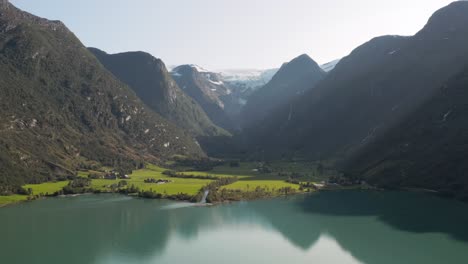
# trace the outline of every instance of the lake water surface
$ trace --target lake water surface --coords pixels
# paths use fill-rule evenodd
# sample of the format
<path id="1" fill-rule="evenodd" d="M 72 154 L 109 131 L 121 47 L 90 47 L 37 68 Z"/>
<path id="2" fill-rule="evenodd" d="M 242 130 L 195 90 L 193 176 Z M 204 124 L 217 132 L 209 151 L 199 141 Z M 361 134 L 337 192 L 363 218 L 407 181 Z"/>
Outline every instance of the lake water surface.
<path id="1" fill-rule="evenodd" d="M 200 263 L 206 264 L 223 263 L 231 264 L 270 263 L 319 263 L 343 264 L 366 263 L 371 264 L 468 263 L 468 206 L 462 203 L 417 193 L 342 191 L 251 202 L 236 203 L 211 207 L 194 207 L 189 204 L 155 200 L 138 199 L 116 195 L 88 195 L 76 197 L 47 199 L 0 209 L 0 262 L 9 264 L 36 263 L 116 264 L 131 263 L 155 263 L 159 264 Z"/>

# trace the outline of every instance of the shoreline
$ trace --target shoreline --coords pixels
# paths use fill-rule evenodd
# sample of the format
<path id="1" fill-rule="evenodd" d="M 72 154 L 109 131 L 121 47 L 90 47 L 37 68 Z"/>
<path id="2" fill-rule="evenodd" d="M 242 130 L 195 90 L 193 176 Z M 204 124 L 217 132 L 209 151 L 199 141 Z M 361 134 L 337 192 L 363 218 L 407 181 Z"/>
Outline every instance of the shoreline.
<path id="1" fill-rule="evenodd" d="M 353 186 L 342 186 L 334 185 L 332 186 L 326 186 L 319 188 L 314 191 L 308 192 L 301 192 L 285 195 L 277 195 L 261 197 L 254 199 L 228 200 L 224 201 L 208 203 L 195 203 L 189 200 L 183 199 L 171 199 L 170 197 L 156 198 L 143 197 L 133 194 L 127 194 L 116 192 L 87 193 L 63 195 L 49 196 L 43 196 L 33 199 L 28 199 L 28 197 L 24 200 L 17 201 L 9 203 L 0 204 L 0 209 L 3 208 L 16 205 L 27 202 L 31 202 L 44 199 L 53 198 L 68 198 L 89 195 L 113 194 L 116 195 L 128 196 L 133 198 L 155 200 L 162 200 L 178 202 L 185 202 L 193 204 L 196 207 L 207 207 L 225 204 L 263 200 L 272 199 L 282 197 L 290 197 L 294 196 L 311 194 L 323 191 L 344 191 L 348 190 L 377 191 L 381 192 L 390 191 L 400 191 L 416 193 L 438 194 L 441 192 L 434 190 L 421 188 L 417 188 L 405 187 L 394 189 L 387 189 L 379 188 L 372 186 L 363 186 L 359 185 Z"/>

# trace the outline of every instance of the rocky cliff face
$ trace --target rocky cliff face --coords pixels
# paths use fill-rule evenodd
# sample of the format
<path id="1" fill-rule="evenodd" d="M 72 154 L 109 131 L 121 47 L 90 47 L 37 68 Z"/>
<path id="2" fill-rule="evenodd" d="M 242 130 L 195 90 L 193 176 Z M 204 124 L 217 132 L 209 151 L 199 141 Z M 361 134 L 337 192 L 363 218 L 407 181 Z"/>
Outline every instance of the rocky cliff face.
<path id="1" fill-rule="evenodd" d="M 0 0 L 0 9 L 5 9 L 9 7 L 9 1 L 7 0 Z"/>

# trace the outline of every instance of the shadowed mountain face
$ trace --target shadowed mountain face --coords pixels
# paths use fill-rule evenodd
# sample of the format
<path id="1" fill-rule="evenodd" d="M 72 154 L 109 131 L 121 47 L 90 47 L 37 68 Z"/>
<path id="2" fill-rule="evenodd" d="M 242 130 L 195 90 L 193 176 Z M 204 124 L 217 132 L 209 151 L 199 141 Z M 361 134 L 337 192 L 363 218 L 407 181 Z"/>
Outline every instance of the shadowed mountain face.
<path id="1" fill-rule="evenodd" d="M 243 108 L 241 118 L 243 127 L 256 126 L 257 122 L 261 122 L 271 112 L 281 107 L 288 106 L 291 100 L 300 96 L 313 87 L 326 75 L 319 65 L 307 55 L 301 55 L 290 62 L 283 65 L 268 84 L 256 91 L 250 96 L 246 106 Z"/>
<path id="2" fill-rule="evenodd" d="M 256 133 L 251 139 L 251 144 L 277 156 L 283 154 L 292 153 L 315 158 L 332 158 L 347 157 L 392 127 L 436 94 L 451 77 L 462 70 L 468 60 L 468 2 L 456 2 L 435 13 L 424 28 L 413 37 L 388 36 L 376 38 L 359 47 L 348 56 L 341 60 L 333 71 L 313 89 L 307 92 L 289 106 L 275 112 L 257 128 Z"/>
<path id="3" fill-rule="evenodd" d="M 217 125 L 229 131 L 234 131 L 235 126 L 226 111 L 226 108 L 230 101 L 231 91 L 223 82 L 218 74 L 210 72 L 196 65 L 182 65 L 173 69 L 172 76 L 182 90 L 196 101 L 203 109 L 212 121 Z"/>
<path id="4" fill-rule="evenodd" d="M 98 161 L 105 164 L 132 167 L 133 161 L 157 161 L 175 154 L 202 156 L 204 154 L 193 139 L 145 106 L 127 86 L 115 79 L 61 22 L 43 19 L 21 11 L 9 4 L 2 4 L 0 12 L 0 103 L 0 186 L 17 186 L 26 182 L 39 182 L 53 179 L 57 176 L 71 174 L 82 165 L 92 161 Z"/>
<path id="5" fill-rule="evenodd" d="M 347 164 L 348 171 L 369 181 L 384 186 L 410 186 L 437 190 L 449 195 L 454 195 L 461 199 L 468 200 L 468 178 L 466 174 L 468 170 L 468 164 L 464 161 L 468 155 L 468 110 L 465 105 L 468 100 L 468 67 L 441 87 L 431 99 L 389 131 L 374 141 Z"/>
<path id="6" fill-rule="evenodd" d="M 169 74 L 163 62 L 147 53 L 141 52 L 130 52 L 110 55 L 100 50 L 93 48 L 88 49 L 99 59 L 102 64 L 120 80 L 130 86 L 146 105 L 161 115 L 174 123 L 180 127 L 189 131 L 196 136 L 211 136 L 226 135 L 227 133 L 220 128 L 214 125 L 200 106 L 191 98 L 183 92 Z"/>

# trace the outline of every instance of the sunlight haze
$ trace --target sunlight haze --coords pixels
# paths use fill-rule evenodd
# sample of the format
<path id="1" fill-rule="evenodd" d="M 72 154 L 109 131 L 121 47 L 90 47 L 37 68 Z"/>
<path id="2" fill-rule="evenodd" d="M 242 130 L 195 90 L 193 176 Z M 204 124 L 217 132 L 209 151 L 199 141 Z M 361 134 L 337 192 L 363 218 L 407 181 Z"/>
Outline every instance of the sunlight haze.
<path id="1" fill-rule="evenodd" d="M 245 0 L 229 1 L 207 0 L 198 1 L 188 0 L 173 1 L 161 0 L 141 0 L 137 1 L 109 0 L 94 1 L 90 0 L 73 1 L 51 0 L 32 1 L 22 0 L 13 0 L 12 3 L 25 10 L 47 18 L 62 20 L 88 46 L 98 47 L 112 53 L 137 50 L 146 51 L 164 60 L 167 65 L 177 65 L 189 63 L 199 64 L 211 69 L 254 68 L 267 68 L 278 67 L 284 62 L 304 53 L 308 54 L 319 63 L 324 63 L 347 55 L 352 49 L 375 36 L 388 34 L 411 35 L 415 33 L 427 22 L 427 18 L 436 10 L 450 3 L 450 0 L 386 1 L 358 0 L 354 1 L 338 0 L 315 1 L 305 0 L 276 1 L 262 0 Z"/>

